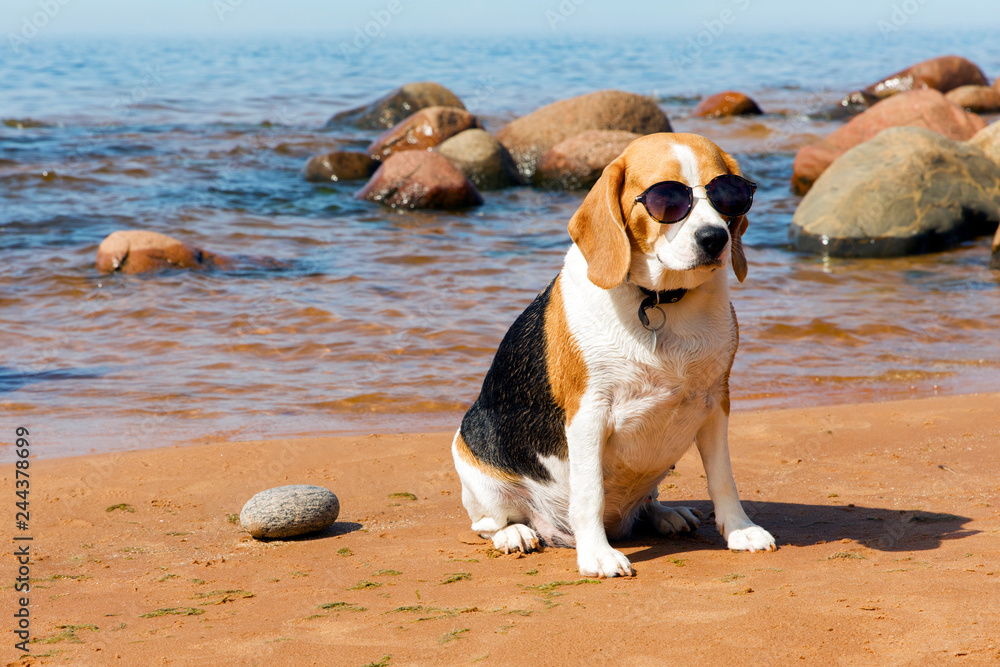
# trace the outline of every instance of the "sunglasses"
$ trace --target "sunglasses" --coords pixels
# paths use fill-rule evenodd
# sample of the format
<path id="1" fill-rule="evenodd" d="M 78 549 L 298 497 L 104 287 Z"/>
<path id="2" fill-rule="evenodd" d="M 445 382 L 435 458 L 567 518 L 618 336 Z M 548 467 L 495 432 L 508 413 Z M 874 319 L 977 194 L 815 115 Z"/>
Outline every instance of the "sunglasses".
<path id="1" fill-rule="evenodd" d="M 636 198 L 635 202 L 641 202 L 651 217 L 663 224 L 679 222 L 688 216 L 694 205 L 693 187 L 677 181 L 664 181 L 652 185 Z M 726 217 L 738 217 L 747 213 L 751 207 L 757 184 L 740 176 L 725 173 L 713 179 L 705 186 L 708 201 L 719 213 Z"/>

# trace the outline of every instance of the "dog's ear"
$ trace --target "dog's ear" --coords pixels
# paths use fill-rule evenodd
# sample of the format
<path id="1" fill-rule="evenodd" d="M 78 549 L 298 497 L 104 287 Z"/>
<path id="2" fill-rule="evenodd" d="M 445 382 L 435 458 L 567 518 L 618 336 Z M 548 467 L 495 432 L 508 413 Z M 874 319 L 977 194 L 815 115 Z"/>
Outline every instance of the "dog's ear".
<path id="1" fill-rule="evenodd" d="M 742 237 L 747 229 L 749 224 L 747 216 L 744 215 L 737 218 L 731 219 L 729 225 L 731 237 L 731 262 L 733 270 L 740 283 L 743 282 L 747 274 L 747 264 L 742 242 Z"/>
<path id="2" fill-rule="evenodd" d="M 747 215 L 728 220 L 731 238 L 731 262 L 734 273 L 739 281 L 743 282 L 747 274 L 747 264 L 742 241 L 742 237 L 749 225 Z M 731 174 L 742 175 L 738 164 L 734 158 L 720 148 L 720 153 L 727 168 Z"/>
<path id="3" fill-rule="evenodd" d="M 569 222 L 568 231 L 573 241 L 580 249 L 588 265 L 588 278 L 596 285 L 604 289 L 610 289 L 618 285 L 626 278 L 631 260 L 631 248 L 625 229 L 624 217 L 621 204 L 621 197 L 625 179 L 624 161 L 620 157 L 607 166 L 600 177 Z"/>

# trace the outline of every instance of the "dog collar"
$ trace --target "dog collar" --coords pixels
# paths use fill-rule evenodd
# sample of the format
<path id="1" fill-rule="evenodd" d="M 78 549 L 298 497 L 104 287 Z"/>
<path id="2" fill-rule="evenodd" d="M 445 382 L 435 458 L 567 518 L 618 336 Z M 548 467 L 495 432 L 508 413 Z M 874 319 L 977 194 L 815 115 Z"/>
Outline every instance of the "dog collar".
<path id="1" fill-rule="evenodd" d="M 646 313 L 647 309 L 656 307 L 662 304 L 669 304 L 676 303 L 682 299 L 688 290 L 683 288 L 672 290 L 656 291 L 648 289 L 638 285 L 634 285 L 646 296 L 641 302 L 638 311 L 638 317 L 644 328 L 650 329 L 650 321 Z"/>

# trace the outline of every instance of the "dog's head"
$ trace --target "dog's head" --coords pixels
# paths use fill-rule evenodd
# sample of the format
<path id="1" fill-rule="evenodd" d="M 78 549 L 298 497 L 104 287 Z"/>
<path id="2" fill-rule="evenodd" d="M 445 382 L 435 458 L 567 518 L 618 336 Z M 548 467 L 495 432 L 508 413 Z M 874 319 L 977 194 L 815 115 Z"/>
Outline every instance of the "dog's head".
<path id="1" fill-rule="evenodd" d="M 607 167 L 569 223 L 569 234 L 588 262 L 588 277 L 597 286 L 608 290 L 616 286 L 630 274 L 633 281 L 648 288 L 660 290 L 697 287 L 729 261 L 738 279 L 742 282 L 747 270 L 741 239 L 748 226 L 746 215 L 727 221 L 707 200 L 704 186 L 721 174 L 741 174 L 736 161 L 707 138 L 691 134 L 659 133 L 641 137 L 630 144 L 620 156 Z M 694 188 L 694 204 L 689 214 L 677 223 L 663 224 L 654 219 L 637 197 L 652 185 L 663 181 L 677 181 Z M 725 245 L 720 244 L 725 234 Z"/>

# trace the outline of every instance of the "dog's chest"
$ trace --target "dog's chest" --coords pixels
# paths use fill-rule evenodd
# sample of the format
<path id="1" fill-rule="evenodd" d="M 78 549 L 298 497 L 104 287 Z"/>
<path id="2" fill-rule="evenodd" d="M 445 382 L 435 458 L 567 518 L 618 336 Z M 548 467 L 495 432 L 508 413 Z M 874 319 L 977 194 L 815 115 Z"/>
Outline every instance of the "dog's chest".
<path id="1" fill-rule="evenodd" d="M 612 428 L 605 454 L 608 462 L 633 473 L 662 473 L 684 453 L 709 414 L 729 365 L 732 353 L 729 340 L 724 336 L 708 336 L 695 345 L 665 345 L 666 351 L 645 362 L 622 358 L 608 378 Z"/>
<path id="2" fill-rule="evenodd" d="M 622 363 L 609 387 L 614 433 L 625 434 L 650 430 L 662 431 L 679 421 L 686 421 L 693 416 L 704 416 L 708 409 L 710 393 L 716 385 L 720 372 L 717 364 L 710 358 L 694 359 L 671 359 L 662 366 L 633 363 Z"/>

